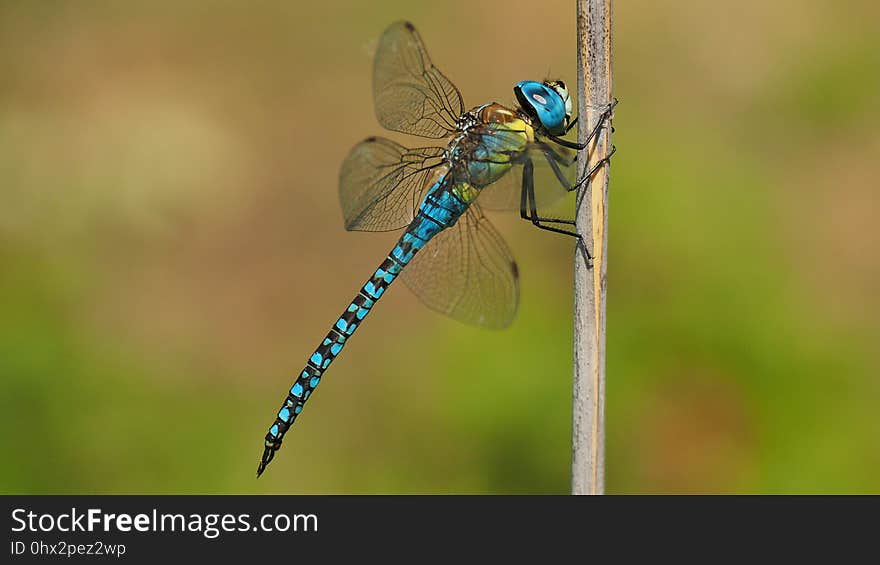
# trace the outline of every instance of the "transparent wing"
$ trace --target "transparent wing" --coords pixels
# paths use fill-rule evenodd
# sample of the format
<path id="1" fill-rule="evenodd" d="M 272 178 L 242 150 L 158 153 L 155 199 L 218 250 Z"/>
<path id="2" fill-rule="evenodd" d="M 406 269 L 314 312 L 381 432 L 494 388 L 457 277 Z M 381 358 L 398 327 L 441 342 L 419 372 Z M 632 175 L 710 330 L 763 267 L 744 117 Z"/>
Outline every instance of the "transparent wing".
<path id="1" fill-rule="evenodd" d="M 539 211 L 554 212 L 554 217 L 558 215 L 558 204 L 570 193 L 563 184 L 571 186 L 577 181 L 575 152 L 563 147 L 555 147 L 536 141 L 520 159 L 520 164 L 526 158 L 530 158 L 534 165 L 534 181 L 536 205 Z M 510 171 L 497 181 L 482 190 L 477 200 L 484 209 L 505 211 L 520 210 L 521 201 L 523 166 L 517 163 Z"/>
<path id="2" fill-rule="evenodd" d="M 413 219 L 433 172 L 444 165 L 444 148 L 432 147 L 410 149 L 384 138 L 371 137 L 355 146 L 344 161 L 340 173 L 339 194 L 346 230 L 383 231 L 398 229 L 409 224 Z"/>
<path id="3" fill-rule="evenodd" d="M 503 328 L 511 323 L 517 310 L 519 293 L 517 265 L 502 237 L 474 203 L 455 225 L 441 232 L 425 245 L 402 272 L 401 277 L 410 289 L 430 308 L 463 322 L 490 328 Z"/>
<path id="4" fill-rule="evenodd" d="M 418 33 L 411 23 L 403 21 L 392 24 L 381 37 L 375 59 L 373 81 L 375 109 L 378 120 L 384 127 L 391 130 L 431 138 L 442 138 L 455 130 L 457 118 L 465 112 L 460 92 L 432 63 Z"/>

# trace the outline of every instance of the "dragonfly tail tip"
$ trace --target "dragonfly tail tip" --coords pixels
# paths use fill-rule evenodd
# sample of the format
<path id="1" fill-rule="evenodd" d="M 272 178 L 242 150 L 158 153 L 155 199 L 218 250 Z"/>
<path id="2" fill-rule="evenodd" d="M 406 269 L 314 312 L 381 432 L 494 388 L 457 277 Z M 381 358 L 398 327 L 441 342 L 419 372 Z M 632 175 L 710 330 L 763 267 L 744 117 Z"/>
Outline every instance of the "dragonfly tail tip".
<path id="1" fill-rule="evenodd" d="M 274 456 L 275 450 L 268 447 L 266 447 L 259 463 L 256 475 L 258 479 L 262 474 Z"/>

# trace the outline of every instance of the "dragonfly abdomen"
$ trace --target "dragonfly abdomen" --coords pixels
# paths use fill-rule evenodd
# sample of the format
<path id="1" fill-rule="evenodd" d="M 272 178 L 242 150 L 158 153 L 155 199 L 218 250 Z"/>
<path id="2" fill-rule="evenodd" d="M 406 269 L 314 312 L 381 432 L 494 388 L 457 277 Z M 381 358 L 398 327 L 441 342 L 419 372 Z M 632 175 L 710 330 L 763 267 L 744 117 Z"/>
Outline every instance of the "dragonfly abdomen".
<path id="1" fill-rule="evenodd" d="M 275 453 L 281 446 L 283 437 L 301 412 L 306 402 L 322 379 L 324 373 L 388 287 L 423 246 L 439 232 L 453 224 L 466 208 L 465 204 L 446 190 L 433 190 L 426 198 L 413 221 L 385 259 L 363 286 L 310 357 L 306 365 L 291 388 L 265 438 L 264 451 L 257 471 L 258 477 L 273 458 Z M 440 189 L 439 182 L 434 189 Z"/>

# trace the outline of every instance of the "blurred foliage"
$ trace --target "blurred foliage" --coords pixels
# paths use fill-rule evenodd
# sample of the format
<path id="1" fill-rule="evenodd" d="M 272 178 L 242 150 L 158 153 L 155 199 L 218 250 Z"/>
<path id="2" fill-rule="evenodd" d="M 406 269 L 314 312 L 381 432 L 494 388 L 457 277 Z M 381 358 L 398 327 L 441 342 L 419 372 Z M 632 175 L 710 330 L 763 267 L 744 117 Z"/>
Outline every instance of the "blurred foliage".
<path id="1" fill-rule="evenodd" d="M 571 243 L 534 230 L 514 216 L 496 218 L 521 263 L 523 304 L 513 328 L 496 333 L 466 327 L 423 309 L 402 285 L 390 293 L 330 372 L 264 478 L 253 478 L 264 433 L 291 379 L 336 316 L 397 236 L 344 232 L 336 198 L 337 167 L 355 141 L 380 131 L 371 108 L 371 55 L 383 27 L 401 17 L 416 22 L 436 62 L 462 90 L 469 106 L 490 100 L 511 103 L 513 82 L 553 74 L 575 83 L 574 3 L 514 1 L 477 3 L 341 2 L 4 2 L 0 8 L 0 436 L 4 451 L 0 490 L 9 493 L 560 493 L 568 491 L 571 365 Z M 616 146 L 611 185 L 608 329 L 608 491 L 613 492 L 880 492 L 880 416 L 877 194 L 880 146 L 880 11 L 873 2 L 741 2 L 615 3 Z"/>

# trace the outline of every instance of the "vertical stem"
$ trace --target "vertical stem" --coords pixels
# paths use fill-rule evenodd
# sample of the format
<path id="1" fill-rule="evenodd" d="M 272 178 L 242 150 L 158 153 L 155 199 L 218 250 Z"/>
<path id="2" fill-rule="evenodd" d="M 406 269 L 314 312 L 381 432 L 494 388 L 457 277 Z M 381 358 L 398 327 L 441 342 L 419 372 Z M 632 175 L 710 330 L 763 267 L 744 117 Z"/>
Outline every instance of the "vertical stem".
<path id="1" fill-rule="evenodd" d="M 574 372 L 572 442 L 572 494 L 602 494 L 604 490 L 605 414 L 605 359 L 607 240 L 607 206 L 609 171 L 605 165 L 583 187 L 578 197 L 576 228 L 582 234 L 593 257 L 593 269 L 587 268 L 581 253 L 575 253 Z M 602 112 L 611 101 L 611 46 L 612 0 L 577 0 L 578 82 L 578 141 L 584 143 Z M 603 129 L 587 152 L 582 150 L 578 159 L 578 169 L 581 175 L 610 151 L 610 127 Z"/>

